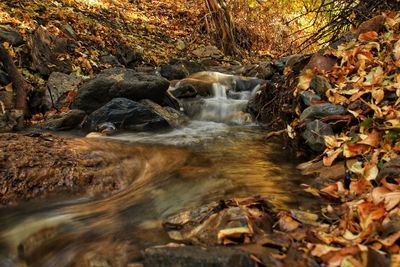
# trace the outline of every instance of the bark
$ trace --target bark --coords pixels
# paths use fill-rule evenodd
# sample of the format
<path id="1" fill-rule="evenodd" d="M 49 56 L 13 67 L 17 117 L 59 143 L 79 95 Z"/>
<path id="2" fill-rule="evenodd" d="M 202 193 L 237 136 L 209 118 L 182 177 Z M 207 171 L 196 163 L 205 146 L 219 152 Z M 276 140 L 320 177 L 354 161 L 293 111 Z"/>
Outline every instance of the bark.
<path id="1" fill-rule="evenodd" d="M 225 54 L 230 55 L 238 55 L 239 51 L 237 47 L 236 40 L 234 33 L 234 25 L 230 13 L 224 0 L 206 0 L 206 4 L 211 16 L 211 21 L 217 34 L 217 41 L 220 49 L 222 49 Z"/>
<path id="2" fill-rule="evenodd" d="M 27 93 L 31 90 L 31 86 L 27 83 L 21 73 L 17 69 L 13 61 L 13 60 L 8 52 L 0 42 L 0 62 L 2 62 L 3 66 L 9 77 L 12 82 L 15 97 L 14 102 L 14 108 L 18 110 L 22 110 L 25 114 L 27 110 Z"/>

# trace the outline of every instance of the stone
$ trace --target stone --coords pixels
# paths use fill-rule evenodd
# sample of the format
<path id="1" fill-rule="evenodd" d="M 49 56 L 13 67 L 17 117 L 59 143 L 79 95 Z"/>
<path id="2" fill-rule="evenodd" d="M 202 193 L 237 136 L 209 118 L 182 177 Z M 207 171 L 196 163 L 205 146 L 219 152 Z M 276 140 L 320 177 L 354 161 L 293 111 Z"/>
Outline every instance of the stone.
<path id="1" fill-rule="evenodd" d="M 392 159 L 384 164 L 378 175 L 378 180 L 379 180 L 385 177 L 396 178 L 400 177 L 400 156 L 395 157 L 397 158 Z"/>
<path id="2" fill-rule="evenodd" d="M 74 110 L 74 109 L 67 112 L 61 113 L 59 113 L 49 118 L 48 118 L 42 123 L 34 127 L 37 128 L 54 131 L 65 131 L 79 128 L 83 121 L 86 116 L 85 112 L 81 110 Z"/>
<path id="3" fill-rule="evenodd" d="M 147 248 L 143 253 L 144 259 L 144 266 L 147 267 L 215 267 L 219 266 L 224 267 L 254 267 L 258 265 L 251 259 L 249 254 L 234 247 L 214 247 L 206 248 L 198 246 L 178 246 L 164 246 Z"/>
<path id="4" fill-rule="evenodd" d="M 157 103 L 161 103 L 169 86 L 169 82 L 164 78 L 154 75 L 135 72 L 134 70 L 122 68 L 112 68 L 103 71 L 92 79 L 86 82 L 79 88 L 72 107 L 74 108 L 81 109 L 88 113 L 90 113 L 99 108 L 114 98 L 120 97 L 138 101 L 144 99 L 149 99 Z"/>
<path id="5" fill-rule="evenodd" d="M 169 80 L 179 80 L 185 78 L 189 75 L 189 72 L 188 72 L 183 64 L 177 64 L 173 65 L 169 64 L 163 64 L 165 65 L 161 65 L 160 71 L 160 75 L 165 78 Z"/>
<path id="6" fill-rule="evenodd" d="M 335 115 L 343 115 L 345 112 L 344 106 L 327 103 L 322 103 L 324 104 L 319 104 L 313 105 L 305 109 L 300 116 L 300 121 L 302 122 L 312 120 L 316 118 L 322 118 L 326 116 Z"/>
<path id="7" fill-rule="evenodd" d="M 299 93 L 299 94 L 303 102 L 306 106 L 310 106 L 313 105 L 313 101 L 320 101 L 321 99 L 321 97 L 315 94 L 308 91 L 303 91 Z"/>
<path id="8" fill-rule="evenodd" d="M 11 84 L 11 82 L 7 73 L 1 70 L 0 71 L 0 85 L 3 86 L 8 85 L 10 82 Z"/>
<path id="9" fill-rule="evenodd" d="M 192 52 L 196 57 L 201 58 L 212 58 L 219 59 L 224 57 L 224 55 L 217 47 L 210 45 L 208 46 L 201 46 Z"/>
<path id="10" fill-rule="evenodd" d="M 72 68 L 73 64 L 70 56 L 74 51 L 74 46 L 72 41 L 68 38 L 62 38 L 51 33 L 43 26 L 39 26 L 32 36 L 32 46 L 31 48 L 32 64 L 33 69 L 39 71 L 43 75 L 49 75 L 53 72 L 57 72 L 68 73 L 72 72 Z"/>
<path id="11" fill-rule="evenodd" d="M 260 62 L 259 64 L 253 65 L 246 67 L 243 73 L 244 76 L 255 77 L 257 78 L 266 80 L 272 77 L 276 72 L 276 68 L 273 63 L 268 61 L 263 61 L 265 62 Z"/>
<path id="12" fill-rule="evenodd" d="M 111 55 L 104 55 L 100 57 L 100 61 L 102 65 L 103 64 L 113 67 L 121 67 L 122 65 L 115 56 Z"/>
<path id="13" fill-rule="evenodd" d="M 287 57 L 283 57 L 281 58 L 280 58 L 274 62 L 273 61 L 273 66 L 279 71 L 277 72 L 283 73 L 285 66 L 289 58 Z"/>
<path id="14" fill-rule="evenodd" d="M 179 111 L 170 107 L 166 107 L 164 108 L 150 100 L 146 99 L 139 102 L 147 106 L 155 112 L 166 120 L 171 127 L 176 128 L 180 128 L 189 123 L 189 118 L 187 117 Z"/>
<path id="15" fill-rule="evenodd" d="M 260 86 L 266 83 L 268 81 L 261 79 L 249 79 L 237 77 L 234 90 L 238 92 L 245 91 L 252 91 L 254 90 L 256 86 Z"/>
<path id="16" fill-rule="evenodd" d="M 307 145 L 313 150 L 317 152 L 321 152 L 324 151 L 325 147 L 324 136 L 328 135 L 332 135 L 334 134 L 332 128 L 329 124 L 324 123 L 319 120 L 315 120 L 306 124 L 306 129 L 302 135 L 302 136 L 306 141 Z"/>
<path id="17" fill-rule="evenodd" d="M 150 107 L 144 104 L 125 98 L 114 98 L 99 109 L 90 114 L 85 124 L 91 131 L 95 131 L 98 125 L 106 122 L 113 123 L 117 129 L 136 130 L 140 131 L 143 130 L 152 130 L 167 129 L 171 127 L 167 120 L 161 116 L 154 110 Z"/>
<path id="18" fill-rule="evenodd" d="M 143 57 L 144 51 L 142 47 L 138 46 L 134 48 L 124 45 L 118 45 L 117 47 L 117 51 L 116 56 L 119 62 L 123 65 L 128 68 L 133 68 L 138 65 L 143 59 Z"/>
<path id="19" fill-rule="evenodd" d="M 18 46 L 23 44 L 24 42 L 24 40 L 20 34 L 12 29 L 12 28 L 4 26 L 0 26 L 0 41 L 3 42 L 7 42 L 14 46 Z"/>
<path id="20" fill-rule="evenodd" d="M 332 88 L 332 87 L 328 80 L 322 76 L 318 75 L 317 75 L 313 77 L 310 83 L 310 87 L 315 90 L 318 95 L 324 98 L 326 95 L 326 91 Z"/>
<path id="21" fill-rule="evenodd" d="M 193 85 L 187 84 L 189 85 L 183 85 L 177 88 L 170 92 L 172 93 L 174 97 L 179 98 L 191 98 L 196 97 L 198 93 L 197 92 Z"/>
<path id="22" fill-rule="evenodd" d="M 46 97 L 46 101 L 53 104 L 56 109 L 60 109 L 69 105 L 71 103 L 67 103 L 67 99 L 68 93 L 72 92 L 77 91 L 79 87 L 82 82 L 82 78 L 71 74 L 70 75 L 58 72 L 53 72 L 49 77 L 47 84 Z"/>

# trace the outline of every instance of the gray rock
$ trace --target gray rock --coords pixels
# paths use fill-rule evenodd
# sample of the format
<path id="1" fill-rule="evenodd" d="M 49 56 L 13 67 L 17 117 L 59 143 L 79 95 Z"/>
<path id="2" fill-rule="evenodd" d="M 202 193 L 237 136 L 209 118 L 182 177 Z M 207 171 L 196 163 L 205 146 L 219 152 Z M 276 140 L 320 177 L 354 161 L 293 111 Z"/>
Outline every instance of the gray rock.
<path id="1" fill-rule="evenodd" d="M 45 120 L 44 123 L 38 125 L 34 128 L 46 129 L 44 130 L 61 131 L 65 131 L 79 128 L 81 124 L 86 116 L 85 112 L 81 110 L 74 110 L 74 109 L 64 113 L 60 113 L 55 115 L 50 118 Z"/>
<path id="2" fill-rule="evenodd" d="M 331 115 L 343 115 L 345 112 L 344 106 L 327 103 L 322 103 L 324 104 L 319 104 L 313 105 L 305 109 L 300 116 L 300 121 L 302 122 L 315 119 L 316 118 L 320 118 Z"/>
<path id="3" fill-rule="evenodd" d="M 321 97 L 313 93 L 307 91 L 303 91 L 299 94 L 303 102 L 306 106 L 311 106 L 313 101 L 320 101 L 321 99 Z"/>
<path id="4" fill-rule="evenodd" d="M 314 120 L 314 121 L 307 123 L 305 132 L 302 135 L 309 147 L 313 150 L 317 152 L 322 152 L 325 148 L 324 138 L 322 138 L 326 135 L 333 135 L 333 131 L 331 126 L 318 120 Z"/>
<path id="5" fill-rule="evenodd" d="M 162 65 L 160 69 L 160 75 L 165 78 L 169 80 L 179 80 L 187 77 L 189 74 L 188 70 L 187 70 L 183 64 L 174 64 L 176 65 L 164 64 L 166 65 Z"/>
<path id="6" fill-rule="evenodd" d="M 113 67 L 121 67 L 122 65 L 115 56 L 111 55 L 105 55 L 100 57 L 100 62 L 103 64 L 107 64 Z"/>
<path id="7" fill-rule="evenodd" d="M 86 124 L 90 129 L 91 131 L 95 131 L 98 125 L 106 122 L 113 123 L 117 129 L 138 130 L 151 130 L 166 129 L 171 127 L 167 120 L 150 107 L 142 103 L 137 102 L 124 98 L 115 98 L 91 114 L 87 119 Z"/>
<path id="8" fill-rule="evenodd" d="M 332 87 L 328 80 L 322 76 L 318 75 L 317 75 L 313 77 L 310 83 L 310 87 L 314 89 L 318 95 L 319 95 L 324 98 L 326 95 L 326 91 L 332 88 Z"/>
<path id="9" fill-rule="evenodd" d="M 135 72 L 134 70 L 122 68 L 111 68 L 103 71 L 92 79 L 84 83 L 78 91 L 73 104 L 74 108 L 82 109 L 88 113 L 90 113 L 99 108 L 114 98 L 118 97 L 127 98 L 136 101 L 144 99 L 149 99 L 161 104 L 170 83 L 164 78 L 154 75 Z"/>
<path id="10" fill-rule="evenodd" d="M 197 246 L 178 246 L 176 247 L 154 247 L 146 249 L 143 254 L 144 256 L 144 267 L 151 267 L 207 267 L 252 267 L 257 265 L 250 257 L 248 253 L 242 251 L 234 247 L 215 247 L 205 248 Z"/>
<path id="11" fill-rule="evenodd" d="M 9 78 L 8 74 L 1 70 L 0 71 L 0 85 L 4 86 L 5 85 L 9 84 L 11 82 Z"/>
<path id="12" fill-rule="evenodd" d="M 7 42 L 14 46 L 18 46 L 24 43 L 24 41 L 21 35 L 17 32 L 12 29 L 13 28 L 8 27 L 0 26 L 0 41 L 5 42 Z"/>
<path id="13" fill-rule="evenodd" d="M 54 103 L 54 107 L 58 109 L 67 105 L 66 101 L 68 93 L 71 91 L 76 91 L 82 82 L 82 78 L 76 76 L 71 74 L 70 75 L 58 72 L 53 72 L 49 77 L 47 84 L 46 96 L 46 100 L 50 103 Z"/>

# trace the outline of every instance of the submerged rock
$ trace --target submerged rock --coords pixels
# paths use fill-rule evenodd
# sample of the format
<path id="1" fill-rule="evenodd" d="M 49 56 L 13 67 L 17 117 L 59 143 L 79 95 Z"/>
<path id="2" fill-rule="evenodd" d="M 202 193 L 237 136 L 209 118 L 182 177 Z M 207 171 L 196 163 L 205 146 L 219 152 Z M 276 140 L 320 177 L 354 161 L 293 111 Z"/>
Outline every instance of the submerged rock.
<path id="1" fill-rule="evenodd" d="M 318 118 L 322 118 L 326 116 L 335 115 L 343 115 L 345 112 L 344 106 L 327 103 L 322 103 L 324 104 L 319 104 L 313 105 L 305 109 L 300 116 L 300 121 L 302 122 L 312 120 Z"/>
<path id="2" fill-rule="evenodd" d="M 324 136 L 329 135 L 333 135 L 333 131 L 331 126 L 328 124 L 324 123 L 319 120 L 314 120 L 314 121 L 307 123 L 305 132 L 302 135 L 309 147 L 313 150 L 317 152 L 321 152 L 325 149 L 325 145 Z"/>
<path id="3" fill-rule="evenodd" d="M 134 70 L 121 68 L 111 68 L 103 71 L 95 77 L 83 84 L 78 91 L 73 104 L 74 108 L 82 109 L 88 113 L 90 113 L 99 108 L 114 98 L 121 97 L 136 101 L 144 99 L 149 99 L 159 103 L 162 101 L 169 86 L 169 82 L 164 78 L 154 75 L 135 72 Z"/>
<path id="4" fill-rule="evenodd" d="M 258 265 L 251 258 L 249 254 L 234 247 L 213 247 L 205 248 L 198 246 L 162 246 L 158 247 L 154 247 L 146 249 L 143 254 L 144 256 L 144 267 L 214 267 L 218 266 L 225 267 L 254 267 Z"/>

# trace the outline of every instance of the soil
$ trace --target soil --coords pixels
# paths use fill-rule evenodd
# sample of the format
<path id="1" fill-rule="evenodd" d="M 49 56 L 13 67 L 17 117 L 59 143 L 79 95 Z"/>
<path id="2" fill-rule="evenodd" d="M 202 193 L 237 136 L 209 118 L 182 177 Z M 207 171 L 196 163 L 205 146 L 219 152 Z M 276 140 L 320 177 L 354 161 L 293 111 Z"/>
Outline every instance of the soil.
<path id="1" fill-rule="evenodd" d="M 124 168 L 117 168 L 123 163 L 124 153 L 117 155 L 111 152 L 102 151 L 99 145 L 95 146 L 94 141 L 84 141 L 80 139 L 59 137 L 48 134 L 27 134 L 6 133 L 0 135 L 0 206 L 15 204 L 19 202 L 65 194 L 69 196 L 84 195 L 94 196 L 105 193 L 109 194 L 123 189 L 127 183 L 124 179 Z"/>

